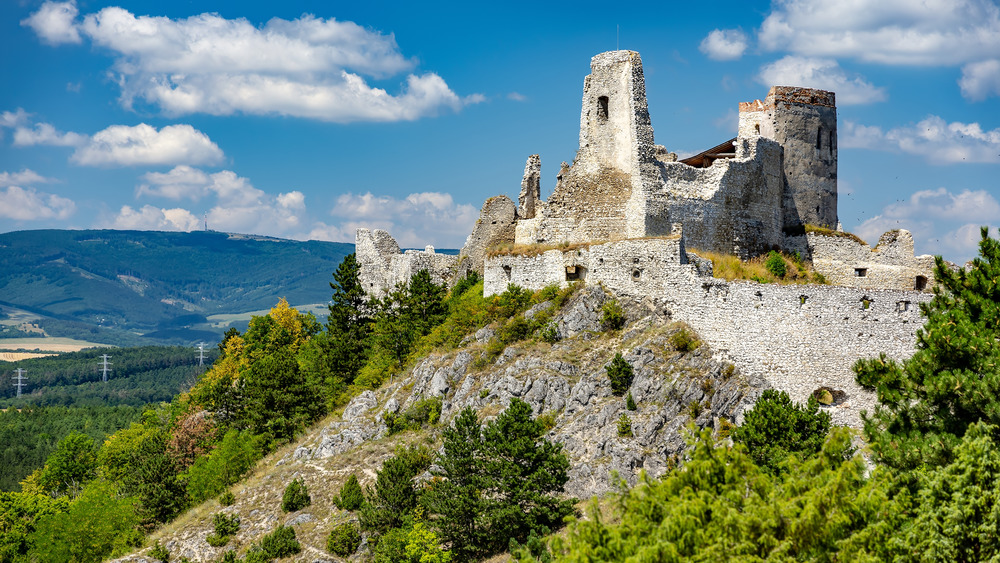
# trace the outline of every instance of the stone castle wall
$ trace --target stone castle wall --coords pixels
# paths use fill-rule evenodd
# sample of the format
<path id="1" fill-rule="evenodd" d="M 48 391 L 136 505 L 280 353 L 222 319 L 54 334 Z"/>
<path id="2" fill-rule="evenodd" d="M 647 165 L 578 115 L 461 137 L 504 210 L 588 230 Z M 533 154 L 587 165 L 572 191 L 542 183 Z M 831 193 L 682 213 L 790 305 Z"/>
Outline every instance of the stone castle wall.
<path id="1" fill-rule="evenodd" d="M 831 284 L 849 287 L 928 291 L 934 286 L 934 258 L 929 255 L 914 256 L 914 239 L 909 231 L 900 229 L 884 233 L 875 248 L 849 237 L 809 232 L 805 235 L 814 270 L 822 274 Z"/>
<path id="2" fill-rule="evenodd" d="M 901 361 L 913 354 L 916 330 L 923 324 L 918 305 L 933 297 L 923 292 L 810 285 L 788 286 L 750 282 L 728 282 L 715 278 L 685 253 L 682 237 L 669 238 L 619 241 L 566 251 L 555 249 L 533 256 L 501 255 L 487 259 L 485 294 L 502 293 L 510 283 L 537 290 L 560 278 L 562 286 L 571 282 L 565 278 L 579 276 L 588 285 L 599 284 L 621 299 L 633 301 L 687 323 L 719 353 L 749 375 L 762 378 L 769 386 L 787 391 L 795 401 L 805 402 L 813 391 L 824 386 L 846 393 L 846 399 L 830 408 L 834 423 L 860 426 L 860 412 L 874 409 L 875 396 L 856 385 L 851 367 L 857 359 L 885 355 Z"/>
<path id="3" fill-rule="evenodd" d="M 412 276 L 422 270 L 427 270 L 435 284 L 446 284 L 453 278 L 459 257 L 435 253 L 433 247 L 426 247 L 425 251 L 409 250 L 401 252 L 397 242 L 386 231 L 378 229 L 371 231 L 367 229 L 357 229 L 356 234 L 356 258 L 359 265 L 359 281 L 364 289 L 370 296 L 378 298 L 393 290 L 398 285 L 408 283 Z"/>

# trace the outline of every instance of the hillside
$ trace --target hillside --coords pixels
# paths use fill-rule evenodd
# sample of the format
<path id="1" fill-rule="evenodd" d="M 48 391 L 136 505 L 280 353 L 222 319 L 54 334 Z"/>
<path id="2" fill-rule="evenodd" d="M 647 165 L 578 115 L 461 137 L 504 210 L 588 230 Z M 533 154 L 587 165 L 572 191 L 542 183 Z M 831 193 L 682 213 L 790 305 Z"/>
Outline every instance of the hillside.
<path id="1" fill-rule="evenodd" d="M 326 539 L 332 526 L 355 519 L 354 513 L 334 507 L 334 496 L 352 473 L 365 485 L 372 485 L 377 470 L 399 445 L 424 444 L 436 450 L 441 447 L 441 432 L 465 406 L 473 407 L 483 419 L 498 415 L 516 396 L 530 404 L 536 414 L 550 416 L 553 426 L 546 437 L 563 444 L 571 462 L 566 494 L 583 500 L 616 489 L 615 472 L 634 485 L 641 470 L 654 477 L 665 473 L 683 449 L 687 424 L 713 428 L 721 418 L 736 418 L 759 391 L 728 364 L 714 360 L 708 346 L 694 342 L 691 349 L 677 349 L 675 334 L 690 334 L 689 329 L 658 316 L 642 316 L 638 309 L 630 315 L 636 320 L 620 331 L 604 331 L 600 319 L 602 306 L 608 298 L 598 287 L 581 290 L 553 318 L 563 339 L 555 344 L 526 341 L 507 347 L 490 365 L 478 367 L 475 359 L 483 355 L 494 334 L 492 329 L 481 330 L 458 349 L 435 351 L 380 390 L 363 392 L 339 413 L 327 417 L 297 441 L 266 457 L 246 480 L 232 487 L 236 503 L 225 508 L 214 499 L 194 508 L 150 537 L 168 548 L 172 560 L 188 557 L 192 561 L 216 561 L 230 548 L 241 552 L 280 524 L 292 526 L 303 549 L 296 561 L 339 561 L 326 550 Z M 429 397 L 442 397 L 441 421 L 423 429 L 391 434 L 385 422 L 387 413 L 405 415 L 417 402 Z M 638 410 L 628 412 L 624 398 L 613 395 L 605 367 L 619 351 L 636 370 L 631 388 Z M 224 548 L 214 548 L 205 542 L 218 512 L 241 517 L 241 529 Z M 282 513 L 282 491 L 293 478 L 303 478 L 312 496 L 312 505 L 296 513 Z M 620 437 L 615 422 L 625 413 L 632 419 L 633 436 Z M 154 561 L 146 551 L 118 561 Z"/>
<path id="2" fill-rule="evenodd" d="M 138 345 L 150 340 L 186 343 L 218 337 L 230 323 L 250 320 L 246 313 L 268 309 L 282 296 L 294 305 L 323 304 L 328 300 L 330 275 L 346 254 L 353 252 L 353 244 L 312 241 L 305 242 L 214 232 L 168 232 L 92 230 L 36 230 L 0 234 L 0 304 L 7 319 L 16 318 L 17 323 L 8 322 L 0 337 L 21 337 L 40 327 L 49 336 L 63 336 L 119 345 Z M 213 315 L 236 316 L 215 319 Z"/>

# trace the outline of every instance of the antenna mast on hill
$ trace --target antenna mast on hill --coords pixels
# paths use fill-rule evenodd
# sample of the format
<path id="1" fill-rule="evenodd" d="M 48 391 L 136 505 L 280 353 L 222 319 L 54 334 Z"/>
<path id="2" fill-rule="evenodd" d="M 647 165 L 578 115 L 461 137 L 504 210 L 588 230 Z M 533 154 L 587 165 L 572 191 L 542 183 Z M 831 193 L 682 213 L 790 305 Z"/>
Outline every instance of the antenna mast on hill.
<path id="1" fill-rule="evenodd" d="M 207 220 L 207 213 L 203 215 L 204 225 L 204 229 L 206 232 L 209 231 Z"/>
<path id="2" fill-rule="evenodd" d="M 106 383 L 108 379 L 108 374 L 110 371 L 110 367 L 112 364 L 108 361 L 111 357 L 106 354 L 102 355 L 102 364 L 100 364 L 102 371 L 102 381 Z"/>
<path id="3" fill-rule="evenodd" d="M 17 375 L 11 377 L 14 381 L 14 385 L 17 389 L 16 393 L 16 397 L 20 398 L 22 394 L 22 389 L 25 384 L 26 379 L 24 376 L 25 370 L 21 368 L 16 369 Z"/>
<path id="4" fill-rule="evenodd" d="M 198 352 L 199 366 L 204 366 L 205 352 L 204 345 L 205 347 L 205 342 L 200 342 L 198 346 Z"/>

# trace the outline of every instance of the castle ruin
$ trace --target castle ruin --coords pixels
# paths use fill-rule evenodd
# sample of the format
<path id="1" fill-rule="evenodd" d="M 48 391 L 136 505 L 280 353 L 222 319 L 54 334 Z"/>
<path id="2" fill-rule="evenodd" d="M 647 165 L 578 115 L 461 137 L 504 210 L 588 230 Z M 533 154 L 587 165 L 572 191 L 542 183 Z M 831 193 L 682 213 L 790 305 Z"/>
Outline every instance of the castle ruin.
<path id="1" fill-rule="evenodd" d="M 837 118 L 834 92 L 774 85 L 764 99 L 739 104 L 738 137 L 683 160 L 654 141 L 640 56 L 635 51 L 611 51 L 594 56 L 584 82 L 578 151 L 572 165 L 562 163 L 552 195 L 541 200 L 541 162 L 538 154 L 528 157 L 517 204 L 504 195 L 488 199 L 459 256 L 436 255 L 433 250 L 401 252 L 387 232 L 358 229 L 357 254 L 365 291 L 379 296 L 423 267 L 440 281 L 455 280 L 473 270 L 484 276 L 486 295 L 502 293 L 510 283 L 529 289 L 572 283 L 599 284 L 623 299 L 630 299 L 689 323 L 718 351 L 742 369 L 803 401 L 820 385 L 844 390 L 849 398 L 833 414 L 836 422 L 858 425 L 860 411 L 873 405 L 873 397 L 855 385 L 850 367 L 856 359 L 884 352 L 899 359 L 910 355 L 921 320 L 917 305 L 928 300 L 933 281 L 933 257 L 914 256 L 912 235 L 904 230 L 887 232 L 874 248 L 841 230 L 837 212 Z M 799 252 L 831 285 L 787 286 L 725 281 L 712 277 L 712 263 L 698 256 L 699 250 L 750 258 L 771 251 Z"/>

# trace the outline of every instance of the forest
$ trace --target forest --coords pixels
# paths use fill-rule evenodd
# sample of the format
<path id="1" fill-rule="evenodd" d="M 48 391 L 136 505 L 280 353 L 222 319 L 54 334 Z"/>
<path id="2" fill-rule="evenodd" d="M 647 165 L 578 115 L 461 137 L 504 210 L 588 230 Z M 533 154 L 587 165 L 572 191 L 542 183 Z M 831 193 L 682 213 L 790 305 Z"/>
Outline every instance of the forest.
<path id="1" fill-rule="evenodd" d="M 354 478 L 339 491 L 338 506 L 357 512 L 357 522 L 331 528 L 327 548 L 339 557 L 355 553 L 364 536 L 370 560 L 427 562 L 474 561 L 507 551 L 520 561 L 979 561 L 1000 559 L 1000 242 L 983 231 L 979 258 L 966 270 L 953 270 L 938 259 L 936 295 L 921 308 L 927 322 L 919 331 L 914 356 L 901 363 L 877 356 L 854 364 L 858 383 L 876 394 L 879 407 L 864 416 L 863 441 L 856 443 L 850 429 L 834 428 L 814 400 L 800 406 L 778 391 L 765 391 L 740 426 L 689 432 L 689 449 L 665 475 L 578 506 L 561 495 L 568 461 L 560 445 L 546 440 L 544 426 L 519 400 L 485 423 L 469 409 L 446 425 L 440 454 L 420 445 L 399 449 L 381 467 L 372 486 L 362 489 Z M 232 503 L 231 487 L 261 459 L 364 389 L 376 388 L 432 348 L 458 346 L 465 335 L 492 324 L 498 337 L 483 353 L 486 362 L 506 345 L 527 338 L 545 338 L 547 317 L 518 314 L 543 301 L 564 302 L 575 288 L 529 292 L 512 286 L 503 294 L 485 299 L 475 275 L 446 290 L 422 272 L 381 300 L 369 301 L 358 285 L 355 257 L 348 255 L 335 272 L 327 324 L 279 302 L 267 315 L 253 318 L 245 332 L 228 331 L 219 356 L 189 391 L 141 414 L 138 419 L 100 443 L 81 431 L 67 434 L 40 467 L 22 480 L 21 491 L 0 493 L 0 561 L 95 561 L 142 546 L 145 534 L 209 498 Z M 293 528 L 280 525 L 244 552 L 226 551 L 221 561 L 270 561 L 299 551 Z M 393 429 L 413 429 L 436 423 L 441 407 L 429 398 L 386 423 Z M 304 483 L 290 482 L 281 503 L 289 512 L 310 502 Z M 223 546 L 241 523 L 220 513 L 210 540 Z M 151 552 L 166 561 L 170 550 L 158 543 Z M 414 479 L 430 467 L 431 480 Z"/>

